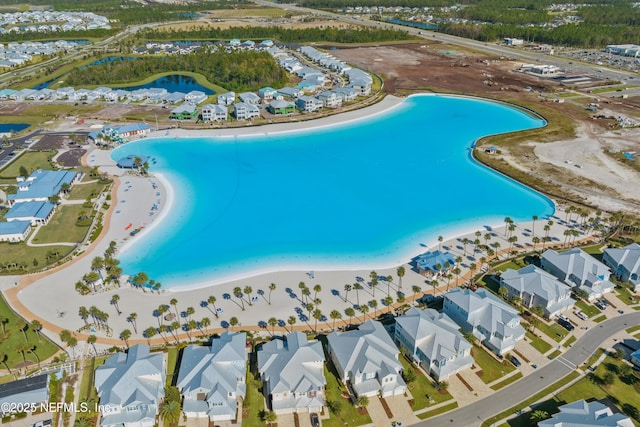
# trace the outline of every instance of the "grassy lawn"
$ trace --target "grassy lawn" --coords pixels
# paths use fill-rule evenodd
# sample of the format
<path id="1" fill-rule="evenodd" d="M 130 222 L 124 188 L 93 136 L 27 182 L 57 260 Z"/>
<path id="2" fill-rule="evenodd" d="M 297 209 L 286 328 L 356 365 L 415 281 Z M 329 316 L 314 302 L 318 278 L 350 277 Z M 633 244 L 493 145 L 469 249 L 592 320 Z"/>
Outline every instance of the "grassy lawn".
<path id="1" fill-rule="evenodd" d="M 457 408 L 459 404 L 455 401 L 451 403 L 435 409 L 433 411 L 429 411 L 424 413 L 418 414 L 417 417 L 422 420 L 430 418 L 452 410 Z"/>
<path id="2" fill-rule="evenodd" d="M 6 353 L 7 357 L 6 362 L 9 367 L 13 367 L 18 364 L 22 364 L 22 355 L 16 350 L 20 344 L 25 344 L 25 335 L 27 345 L 33 347 L 36 355 L 42 362 L 55 354 L 59 351 L 58 347 L 44 336 L 40 334 L 39 339 L 35 332 L 30 329 L 26 329 L 26 333 L 21 332 L 19 326 L 25 321 L 9 308 L 3 296 L 0 296 L 0 316 L 7 319 L 4 323 L 4 327 L 6 331 L 4 339 L 2 340 L 1 351 Z M 31 362 L 36 367 L 37 359 L 32 353 L 25 352 L 25 358 L 28 364 Z"/>
<path id="3" fill-rule="evenodd" d="M 243 403 L 243 414 L 242 425 L 250 427 L 262 427 L 266 424 L 260 419 L 260 413 L 265 409 L 263 397 L 259 390 L 261 384 L 259 380 L 255 380 L 251 372 L 247 371 L 247 390 L 246 397 Z"/>
<path id="4" fill-rule="evenodd" d="M 640 330 L 640 325 L 637 325 L 626 329 L 625 331 L 628 333 L 632 333 Z"/>
<path id="5" fill-rule="evenodd" d="M 604 352 L 604 349 L 602 348 L 598 348 L 594 354 L 590 356 L 588 360 L 585 362 L 584 366 L 590 366 L 594 364 Z"/>
<path id="6" fill-rule="evenodd" d="M 551 353 L 548 357 L 550 360 L 554 359 L 560 355 L 561 354 L 562 354 L 561 350 L 555 350 L 555 351 Z"/>
<path id="7" fill-rule="evenodd" d="M 633 305 L 635 304 L 632 293 L 630 291 L 628 287 L 624 286 L 619 286 L 619 285 L 615 287 L 615 291 L 618 293 L 619 299 L 623 302 L 628 305 Z"/>
<path id="8" fill-rule="evenodd" d="M 343 398 L 342 395 L 347 395 L 346 389 L 334 373 L 335 369 L 330 360 L 327 360 L 324 372 L 327 383 L 326 388 L 326 401 L 340 401 L 341 405 L 339 414 L 331 414 L 330 418 L 321 422 L 325 427 L 342 427 L 346 424 L 353 426 L 357 426 L 372 423 L 371 419 L 367 412 L 362 416 L 358 409 L 348 400 Z M 263 421 L 259 425 L 264 426 Z M 242 426 L 245 426 L 244 421 Z"/>
<path id="9" fill-rule="evenodd" d="M 522 373 L 518 372 L 518 373 L 511 376 L 505 380 L 498 383 L 492 386 L 491 387 L 492 390 L 498 390 L 518 380 L 523 377 Z"/>
<path id="10" fill-rule="evenodd" d="M 599 323 L 607 319 L 606 315 L 603 314 L 593 319 L 594 322 Z"/>
<path id="11" fill-rule="evenodd" d="M 543 339 L 535 335 L 529 331 L 527 331 L 526 334 L 527 337 L 530 341 L 531 346 L 538 350 L 542 354 L 544 354 L 552 348 L 551 344 L 550 344 Z"/>
<path id="12" fill-rule="evenodd" d="M 14 178 L 20 175 L 19 170 L 21 166 L 25 167 L 29 173 L 37 169 L 54 169 L 48 161 L 55 155 L 55 151 L 44 151 L 40 152 L 34 151 L 29 151 L 23 153 L 20 155 L 3 169 L 0 174 L 4 178 Z"/>
<path id="13" fill-rule="evenodd" d="M 599 256 L 598 258 L 601 262 L 602 254 L 602 249 L 605 245 L 602 243 L 598 244 L 580 248 L 587 253 L 595 257 Z"/>
<path id="14" fill-rule="evenodd" d="M 511 371 L 515 370 L 515 367 L 504 359 L 501 363 L 497 360 L 484 349 L 476 345 L 471 348 L 471 352 L 476 364 L 482 369 L 482 375 L 481 377 L 482 381 L 488 384 L 500 378 Z"/>
<path id="15" fill-rule="evenodd" d="M 491 291 L 495 294 L 498 295 L 498 291 L 500 287 L 498 280 L 496 280 L 495 276 L 491 275 L 484 275 L 478 282 L 479 285 L 485 287 Z"/>
<path id="16" fill-rule="evenodd" d="M 575 305 L 577 307 L 590 318 L 601 313 L 600 309 L 599 311 L 595 306 L 589 304 L 584 301 L 580 300 L 578 300 Z"/>
<path id="17" fill-rule="evenodd" d="M 81 205 L 59 205 L 48 224 L 40 229 L 34 238 L 33 243 L 80 242 L 84 237 L 88 230 L 89 226 L 76 226 L 76 219 L 83 213 L 90 215 L 93 213 L 90 209 L 85 208 Z"/>
<path id="18" fill-rule="evenodd" d="M 90 196 L 94 198 L 104 191 L 105 184 L 98 181 L 93 183 L 80 185 L 76 184 L 71 187 L 69 194 L 67 198 L 70 200 L 86 200 Z"/>
<path id="19" fill-rule="evenodd" d="M 536 326 L 536 328 L 544 333 L 551 338 L 557 342 L 561 342 L 568 333 L 568 331 L 563 328 L 558 324 L 554 322 L 554 323 L 547 324 L 541 320 Z"/>
<path id="20" fill-rule="evenodd" d="M 1 270 L 3 274 L 8 274 L 19 270 L 10 266 L 17 265 L 24 265 L 26 269 L 18 271 L 26 273 L 38 269 L 40 269 L 46 265 L 53 263 L 69 254 L 75 248 L 70 246 L 29 247 L 24 242 L 20 243 L 14 243 L 2 242 L 0 245 L 0 267 L 9 266 L 6 270 Z M 34 266 L 33 259 L 37 261 L 38 265 Z"/>
<path id="21" fill-rule="evenodd" d="M 173 382 L 174 377 L 177 373 L 177 365 L 176 367 L 177 362 L 179 349 L 175 347 L 170 347 L 167 351 L 167 366 L 166 385 L 173 385 L 174 381 Z"/>
<path id="22" fill-rule="evenodd" d="M 448 393 L 443 394 L 438 391 L 433 384 L 432 380 L 413 366 L 402 355 L 399 358 L 404 370 L 412 369 L 416 374 L 416 379 L 411 383 L 408 386 L 414 401 L 412 408 L 415 411 L 452 399 L 452 396 Z"/>
<path id="23" fill-rule="evenodd" d="M 578 339 L 574 336 L 571 336 L 570 338 L 566 340 L 563 344 L 563 346 L 568 348 L 569 347 Z"/>

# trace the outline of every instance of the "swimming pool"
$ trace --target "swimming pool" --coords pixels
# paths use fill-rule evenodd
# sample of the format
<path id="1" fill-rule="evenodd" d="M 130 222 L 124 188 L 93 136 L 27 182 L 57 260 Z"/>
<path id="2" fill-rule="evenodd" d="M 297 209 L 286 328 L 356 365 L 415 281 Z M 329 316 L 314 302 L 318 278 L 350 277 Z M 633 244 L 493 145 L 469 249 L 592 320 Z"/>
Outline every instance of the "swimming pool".
<path id="1" fill-rule="evenodd" d="M 174 204 L 158 228 L 143 233 L 121 250 L 120 257 L 125 274 L 144 271 L 167 288 L 218 282 L 268 271 L 376 268 L 398 265 L 424 250 L 423 244 L 434 244 L 438 235 L 453 237 L 460 232 L 502 223 L 506 215 L 519 222 L 537 215 L 541 218 L 553 215 L 554 207 L 549 199 L 476 163 L 470 156 L 470 146 L 480 136 L 543 126 L 545 122 L 506 105 L 475 99 L 445 96 L 412 96 L 397 107 L 381 115 L 345 124 L 305 131 L 230 138 L 146 139 L 119 147 L 112 156 L 118 158 L 131 154 L 143 154 L 157 159 L 150 171 L 160 173 L 170 182 L 174 195 Z"/>

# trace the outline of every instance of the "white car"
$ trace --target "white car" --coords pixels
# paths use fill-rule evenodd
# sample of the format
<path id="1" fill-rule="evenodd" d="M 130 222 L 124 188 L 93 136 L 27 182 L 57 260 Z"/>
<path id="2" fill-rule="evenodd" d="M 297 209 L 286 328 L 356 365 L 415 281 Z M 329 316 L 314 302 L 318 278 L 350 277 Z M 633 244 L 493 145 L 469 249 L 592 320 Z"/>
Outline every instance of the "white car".
<path id="1" fill-rule="evenodd" d="M 577 317 L 583 320 L 588 320 L 588 316 L 584 313 L 581 311 L 579 311 L 575 313 Z"/>

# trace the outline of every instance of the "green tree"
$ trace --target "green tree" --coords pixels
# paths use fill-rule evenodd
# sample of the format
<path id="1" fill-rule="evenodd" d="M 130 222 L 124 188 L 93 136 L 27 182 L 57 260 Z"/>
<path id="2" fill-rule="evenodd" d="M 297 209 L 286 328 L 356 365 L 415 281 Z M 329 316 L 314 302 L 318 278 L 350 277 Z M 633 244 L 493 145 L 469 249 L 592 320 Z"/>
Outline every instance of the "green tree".
<path id="1" fill-rule="evenodd" d="M 235 317 L 231 317 L 229 321 L 229 323 L 232 328 L 238 325 L 239 323 L 238 319 Z"/>
<path id="2" fill-rule="evenodd" d="M 333 321 L 332 330 L 335 330 L 335 326 L 336 320 L 341 319 L 342 315 L 341 314 L 338 310 L 332 310 L 329 315 L 329 316 Z"/>
<path id="3" fill-rule="evenodd" d="M 277 415 L 272 411 L 263 411 L 261 419 L 270 426 L 277 420 Z"/>
<path id="4" fill-rule="evenodd" d="M 543 410 L 536 410 L 531 413 L 530 418 L 531 422 L 533 423 L 537 423 L 541 421 L 546 420 L 549 416 L 547 412 Z"/>
<path id="5" fill-rule="evenodd" d="M 499 296 L 506 300 L 508 296 L 509 292 L 507 288 L 505 286 L 501 286 L 498 291 Z"/>
<path id="6" fill-rule="evenodd" d="M 366 395 L 362 395 L 358 397 L 356 401 L 356 405 L 359 407 L 364 407 L 368 406 L 369 402 L 369 398 Z"/>
<path id="7" fill-rule="evenodd" d="M 349 293 L 352 289 L 352 286 L 349 284 L 345 284 L 344 287 L 345 294 L 344 295 L 344 302 L 347 302 L 348 291 Z"/>
<path id="8" fill-rule="evenodd" d="M 270 317 L 267 322 L 270 327 L 271 325 L 272 330 L 271 331 L 271 335 L 274 335 L 275 329 L 275 325 L 276 327 L 278 322 L 277 319 L 274 317 Z"/>
<path id="9" fill-rule="evenodd" d="M 355 310 L 351 307 L 349 307 L 345 309 L 345 316 L 346 314 L 349 318 L 349 322 L 350 324 L 352 323 L 352 319 L 355 314 Z"/>
<path id="10" fill-rule="evenodd" d="M 244 288 L 244 292 L 247 296 L 247 301 L 250 306 L 252 306 L 252 299 L 251 295 L 253 291 L 251 286 L 245 286 Z"/>
<path id="11" fill-rule="evenodd" d="M 89 335 L 89 337 L 87 339 L 87 343 L 93 346 L 94 354 L 97 354 L 97 351 L 95 347 L 95 343 L 97 342 L 97 338 L 96 335 Z"/>
<path id="12" fill-rule="evenodd" d="M 399 283 L 398 288 L 401 289 L 402 289 L 402 279 L 404 276 L 406 272 L 404 266 L 399 266 L 396 271 L 397 274 L 399 279 Z"/>
<path id="13" fill-rule="evenodd" d="M 242 289 L 239 287 L 235 287 L 233 290 L 233 295 L 240 300 L 241 304 L 241 308 L 243 312 L 245 310 Z"/>
<path id="14" fill-rule="evenodd" d="M 128 341 L 131 336 L 132 335 L 130 330 L 128 329 L 124 329 L 120 334 L 120 339 L 122 339 L 127 347 L 128 348 L 129 346 Z"/>
<path id="15" fill-rule="evenodd" d="M 180 419 L 181 412 L 180 401 L 172 400 L 166 400 L 162 404 L 160 412 L 160 417 L 163 421 L 171 426 L 176 426 Z"/>
<path id="16" fill-rule="evenodd" d="M 215 296 L 209 296 L 207 300 L 207 303 L 213 307 L 213 314 L 217 317 L 215 318 L 219 318 L 219 314 L 217 308 L 215 304 L 216 304 L 217 300 Z"/>
<path id="17" fill-rule="evenodd" d="M 36 333 L 37 339 L 39 343 L 40 341 L 40 332 L 42 328 L 42 324 L 37 320 L 33 320 L 30 325 L 30 329 L 34 332 Z"/>
<path id="18" fill-rule="evenodd" d="M 271 283 L 268 288 L 269 289 L 268 298 L 268 304 L 271 305 L 271 296 L 272 292 L 276 289 L 276 285 L 275 283 Z"/>
<path id="19" fill-rule="evenodd" d="M 296 324 L 297 320 L 295 316 L 289 316 L 287 322 L 291 327 L 291 331 L 293 331 L 293 326 Z"/>

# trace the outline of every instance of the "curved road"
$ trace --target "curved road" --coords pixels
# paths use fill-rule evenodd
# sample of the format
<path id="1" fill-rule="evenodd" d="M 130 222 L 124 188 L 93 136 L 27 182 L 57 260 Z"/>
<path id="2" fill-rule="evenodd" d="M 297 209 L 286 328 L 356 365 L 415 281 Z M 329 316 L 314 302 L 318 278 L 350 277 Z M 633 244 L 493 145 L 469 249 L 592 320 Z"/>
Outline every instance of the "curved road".
<path id="1" fill-rule="evenodd" d="M 546 388 L 570 373 L 579 365 L 583 363 L 612 335 L 629 327 L 640 324 L 640 312 L 631 312 L 605 321 L 588 331 L 568 350 L 562 355 L 532 374 L 501 390 L 474 403 L 436 417 L 425 420 L 414 425 L 421 427 L 442 426 L 480 426 L 484 420 L 520 403 L 539 391 Z"/>

